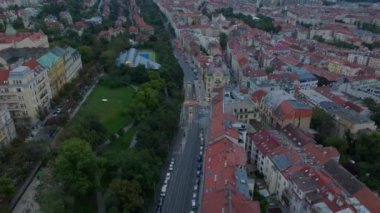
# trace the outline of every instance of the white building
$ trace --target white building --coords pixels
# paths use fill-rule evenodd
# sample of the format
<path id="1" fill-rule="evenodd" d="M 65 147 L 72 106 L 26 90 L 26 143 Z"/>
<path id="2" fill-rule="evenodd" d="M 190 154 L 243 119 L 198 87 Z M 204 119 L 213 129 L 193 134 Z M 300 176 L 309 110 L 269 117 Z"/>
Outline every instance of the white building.
<path id="1" fill-rule="evenodd" d="M 371 98 L 378 103 L 380 103 L 380 81 L 373 79 L 369 80 L 367 80 L 350 82 L 340 85 L 339 89 L 340 91 L 360 99 Z"/>
<path id="2" fill-rule="evenodd" d="M 30 60 L 25 65 L 27 66 L 21 66 L 10 71 L 3 71 L 1 75 L 0 90 L 0 104 L 6 104 L 14 121 L 29 122 L 33 125 L 39 120 L 38 114 L 39 110 L 50 108 L 50 103 L 52 96 L 47 73 L 47 70 L 40 65 L 34 60 Z"/>

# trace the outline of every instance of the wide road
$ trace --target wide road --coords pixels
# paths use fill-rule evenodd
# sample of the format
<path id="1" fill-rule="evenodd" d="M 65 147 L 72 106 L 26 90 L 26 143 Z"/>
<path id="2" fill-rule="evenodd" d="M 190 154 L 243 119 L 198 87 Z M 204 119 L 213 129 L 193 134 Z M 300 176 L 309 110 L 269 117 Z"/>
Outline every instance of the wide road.
<path id="1" fill-rule="evenodd" d="M 194 185 L 196 185 L 196 181 L 197 157 L 199 156 L 200 148 L 200 128 L 206 129 L 208 125 L 208 108 L 203 96 L 204 92 L 204 89 L 200 80 L 196 80 L 191 62 L 181 51 L 177 49 L 173 38 L 171 38 L 173 53 L 182 69 L 184 74 L 184 87 L 185 101 L 182 107 L 180 128 L 175 139 L 170 157 L 175 159 L 175 163 L 171 174 L 171 178 L 168 184 L 166 195 L 164 198 L 161 212 L 168 213 L 180 213 L 189 212 L 192 210 L 191 203 L 194 191 Z M 166 23 L 164 27 L 168 30 Z M 159 190 L 161 191 L 162 181 Z M 163 178 L 165 178 L 166 171 Z"/>

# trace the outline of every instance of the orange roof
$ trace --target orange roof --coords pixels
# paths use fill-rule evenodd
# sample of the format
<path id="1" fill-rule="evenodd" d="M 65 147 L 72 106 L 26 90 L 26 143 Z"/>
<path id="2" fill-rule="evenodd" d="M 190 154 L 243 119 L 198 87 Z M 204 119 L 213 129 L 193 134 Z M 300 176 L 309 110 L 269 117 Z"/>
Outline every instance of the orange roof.
<path id="1" fill-rule="evenodd" d="M 7 84 L 6 81 L 7 83 L 8 79 L 10 71 L 8 70 L 2 70 L 4 71 L 0 71 L 0 85 Z"/>
<path id="2" fill-rule="evenodd" d="M 369 211 L 374 212 L 378 212 L 380 209 L 380 197 L 376 196 L 368 187 L 363 187 L 363 188 L 354 194 L 354 195 Z"/>
<path id="3" fill-rule="evenodd" d="M 39 64 L 35 59 L 31 59 L 24 63 L 24 66 L 26 66 L 32 69 L 37 68 L 35 67 L 39 66 Z"/>
<path id="4" fill-rule="evenodd" d="M 210 130 L 210 139 L 213 140 L 223 135 L 228 135 L 233 138 L 237 139 L 239 138 L 239 134 L 237 130 L 233 128 L 226 126 L 225 122 L 228 121 L 232 122 L 232 123 L 237 121 L 237 120 L 234 116 L 230 115 L 224 113 L 223 108 L 223 88 L 222 88 L 214 91 L 219 92 L 217 96 L 213 98 L 212 114 L 212 118 Z"/>
<path id="5" fill-rule="evenodd" d="M 263 90 L 258 90 L 256 91 L 252 94 L 251 99 L 254 102 L 260 102 L 267 94 L 267 92 Z"/>

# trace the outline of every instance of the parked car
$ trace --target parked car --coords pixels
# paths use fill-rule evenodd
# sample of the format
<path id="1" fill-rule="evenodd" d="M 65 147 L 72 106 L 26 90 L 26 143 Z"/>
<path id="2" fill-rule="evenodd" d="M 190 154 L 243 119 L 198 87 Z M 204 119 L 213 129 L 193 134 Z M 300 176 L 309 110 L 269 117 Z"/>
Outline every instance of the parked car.
<path id="1" fill-rule="evenodd" d="M 161 197 L 165 197 L 166 196 L 167 186 L 168 185 L 164 184 L 161 190 Z"/>
<path id="2" fill-rule="evenodd" d="M 196 200 L 194 199 L 192 199 L 192 209 L 195 210 L 197 209 Z"/>

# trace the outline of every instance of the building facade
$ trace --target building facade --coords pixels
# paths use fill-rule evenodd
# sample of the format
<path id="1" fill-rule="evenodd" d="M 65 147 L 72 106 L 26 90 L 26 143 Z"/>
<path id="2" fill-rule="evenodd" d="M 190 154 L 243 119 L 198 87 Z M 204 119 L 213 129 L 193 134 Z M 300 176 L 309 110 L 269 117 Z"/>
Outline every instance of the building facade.
<path id="1" fill-rule="evenodd" d="M 10 143 L 13 139 L 17 136 L 13 119 L 12 119 L 9 111 L 7 106 L 5 104 L 1 104 L 0 107 L 0 148 L 6 144 Z"/>
<path id="2" fill-rule="evenodd" d="M 82 68 L 82 64 L 81 57 L 80 53 L 76 50 L 70 47 L 64 48 L 56 47 L 51 50 L 52 53 L 59 57 L 63 58 L 64 63 L 65 73 L 66 82 L 70 82 L 70 81 L 78 76 L 79 72 Z"/>
<path id="3" fill-rule="evenodd" d="M 66 77 L 65 66 L 63 57 L 59 57 L 54 54 L 50 52 L 41 57 L 37 60 L 39 64 L 41 64 L 44 68 L 48 69 L 48 76 L 49 78 L 52 95 L 53 97 L 57 95 L 66 82 Z"/>
<path id="4" fill-rule="evenodd" d="M 31 61 L 24 64 L 28 66 L 21 66 L 12 70 L 2 74 L 0 90 L 1 93 L 0 104 L 6 104 L 13 119 L 17 122 L 29 122 L 33 125 L 39 120 L 38 114 L 40 110 L 50 107 L 51 95 L 47 71 L 35 61 Z"/>

